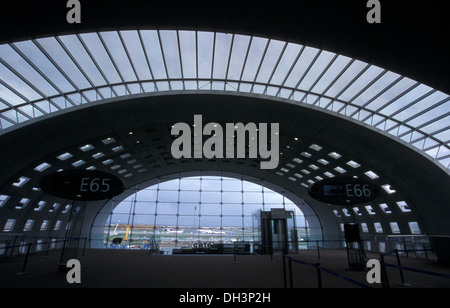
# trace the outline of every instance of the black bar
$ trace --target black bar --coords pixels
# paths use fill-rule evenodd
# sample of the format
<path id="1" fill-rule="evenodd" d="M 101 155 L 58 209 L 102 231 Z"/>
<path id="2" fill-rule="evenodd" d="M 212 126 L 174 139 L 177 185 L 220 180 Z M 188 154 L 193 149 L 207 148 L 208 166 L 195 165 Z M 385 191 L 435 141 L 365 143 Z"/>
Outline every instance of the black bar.
<path id="1" fill-rule="evenodd" d="M 22 271 L 18 274 L 22 274 L 26 273 L 26 268 L 28 260 L 29 254 L 31 249 L 32 243 L 29 243 L 27 244 L 28 248 L 27 246 L 27 251 L 24 262 L 22 269 Z"/>
<path id="2" fill-rule="evenodd" d="M 401 280 L 402 284 L 405 284 L 405 281 L 402 268 L 401 265 L 401 264 L 398 251 L 399 250 L 395 249 L 396 256 L 399 269 Z"/>
<path id="3" fill-rule="evenodd" d="M 320 263 L 316 263 L 315 268 L 316 266 L 317 271 L 318 283 L 318 288 L 322 288 L 322 281 L 321 274 Z"/>
<path id="4" fill-rule="evenodd" d="M 383 255 L 380 255 L 381 272 L 381 276 L 382 286 L 384 288 L 390 288 L 388 278 Z"/>
<path id="5" fill-rule="evenodd" d="M 286 255 L 284 253 L 282 257 L 283 261 L 283 274 L 284 284 L 284 288 L 287 288 L 286 270 L 285 259 Z"/>
<path id="6" fill-rule="evenodd" d="M 288 259 L 289 263 L 288 261 L 289 267 L 289 276 L 290 288 L 293 288 L 293 284 L 292 269 L 292 263 L 291 258 Z"/>

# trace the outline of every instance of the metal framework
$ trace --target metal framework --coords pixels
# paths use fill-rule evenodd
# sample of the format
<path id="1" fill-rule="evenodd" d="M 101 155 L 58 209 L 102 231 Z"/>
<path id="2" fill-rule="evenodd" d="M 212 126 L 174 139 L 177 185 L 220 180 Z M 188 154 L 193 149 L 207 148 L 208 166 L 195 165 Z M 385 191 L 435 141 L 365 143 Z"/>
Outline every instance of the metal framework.
<path id="1" fill-rule="evenodd" d="M 260 94 L 288 99 L 295 102 L 322 108 L 356 120 L 386 132 L 426 153 L 446 168 L 450 169 L 450 96 L 444 93 L 382 68 L 327 51 L 273 39 L 224 33 L 171 30 L 131 30 L 88 33 L 42 38 L 0 45 L 0 134 L 14 130 L 18 124 L 56 112 L 105 99 L 143 93 L 184 90 L 217 90 Z"/>

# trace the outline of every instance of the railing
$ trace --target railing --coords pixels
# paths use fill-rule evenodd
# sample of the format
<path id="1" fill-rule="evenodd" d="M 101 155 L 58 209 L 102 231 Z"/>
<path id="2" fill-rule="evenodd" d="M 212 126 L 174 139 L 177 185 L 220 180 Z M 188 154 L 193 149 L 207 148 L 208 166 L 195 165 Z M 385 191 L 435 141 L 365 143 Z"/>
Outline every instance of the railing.
<path id="1" fill-rule="evenodd" d="M 17 273 L 18 275 L 27 273 L 26 270 L 28 263 L 29 255 L 32 253 L 39 253 L 43 251 L 42 249 L 38 249 L 38 246 L 43 245 L 47 245 L 44 256 L 47 257 L 50 250 L 56 250 L 57 249 L 64 248 L 67 242 L 78 241 L 77 248 L 80 240 L 84 240 L 82 252 L 82 256 L 85 257 L 85 252 L 87 241 L 87 237 L 81 238 L 72 238 L 50 237 L 44 237 L 49 240 L 46 242 L 38 242 L 38 238 L 39 239 L 43 237 L 21 237 L 20 240 L 30 239 L 34 239 L 34 242 L 25 242 L 21 244 L 15 244 L 17 237 L 14 241 L 14 244 L 12 245 L 1 247 L 0 251 L 4 253 L 1 254 L 3 258 L 14 257 L 18 256 L 25 255 L 24 262 L 22 266 L 22 270 Z M 62 246 L 60 248 L 56 248 L 58 243 L 62 243 Z M 34 251 L 31 250 L 34 245 Z M 14 253 L 16 249 L 17 253 L 15 255 Z M 51 246 L 55 246 L 52 249 Z M 9 250 L 9 256 L 7 255 Z"/>
<path id="2" fill-rule="evenodd" d="M 406 283 L 403 270 L 409 271 L 446 279 L 450 279 L 450 274 L 439 273 L 426 270 L 402 266 L 399 254 L 401 252 L 408 252 L 407 250 L 398 250 L 396 249 L 387 253 L 381 254 L 379 259 L 382 269 L 381 274 L 381 279 L 383 288 L 390 288 L 389 278 L 387 274 L 386 267 L 390 267 L 398 269 L 399 271 L 402 286 L 411 286 L 410 284 Z M 397 265 L 391 264 L 385 262 L 384 257 L 392 254 L 396 254 Z M 415 252 L 417 250 L 413 250 L 409 252 Z M 426 251 L 430 251 L 430 249 L 426 249 Z"/>
<path id="3" fill-rule="evenodd" d="M 315 263 L 315 264 L 295 259 L 286 255 L 283 255 L 283 268 L 284 288 L 287 288 L 287 281 L 289 277 L 289 288 L 293 288 L 293 279 L 292 262 L 316 268 L 317 276 L 317 284 L 318 288 L 323 288 L 322 277 L 322 271 L 323 271 L 336 277 L 347 282 L 362 288 L 372 288 L 372 287 L 331 270 L 320 265 L 320 263 Z M 288 261 L 288 271 L 286 271 L 286 258 Z"/>

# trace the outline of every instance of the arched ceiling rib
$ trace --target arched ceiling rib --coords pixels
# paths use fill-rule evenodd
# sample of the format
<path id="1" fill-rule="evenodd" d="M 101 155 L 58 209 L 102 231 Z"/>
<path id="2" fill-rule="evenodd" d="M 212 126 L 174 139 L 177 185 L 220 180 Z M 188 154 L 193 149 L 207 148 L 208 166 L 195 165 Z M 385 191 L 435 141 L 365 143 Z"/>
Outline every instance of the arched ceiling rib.
<path id="1" fill-rule="evenodd" d="M 333 112 L 374 127 L 412 145 L 448 169 L 450 165 L 450 96 L 427 86 L 379 67 L 327 51 L 293 43 L 260 37 L 211 32 L 160 30 L 129 30 L 86 33 L 43 38 L 0 45 L 0 123 L 4 134 L 33 119 L 45 119 L 46 115 L 66 109 L 107 99 L 136 94 L 168 91 L 205 90 L 258 94 L 282 98 Z"/>

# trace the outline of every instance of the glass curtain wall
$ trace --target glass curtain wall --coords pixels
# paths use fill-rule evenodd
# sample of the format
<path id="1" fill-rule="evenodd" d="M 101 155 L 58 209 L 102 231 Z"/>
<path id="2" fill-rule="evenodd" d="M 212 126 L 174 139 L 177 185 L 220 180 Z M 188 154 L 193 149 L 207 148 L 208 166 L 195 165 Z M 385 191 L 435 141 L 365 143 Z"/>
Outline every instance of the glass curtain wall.
<path id="1" fill-rule="evenodd" d="M 107 205 L 112 209 L 104 230 L 104 244 L 106 248 L 123 249 L 151 249 L 155 244 L 166 253 L 171 253 L 173 249 L 191 247 L 195 245 L 206 245 L 214 243 L 257 242 L 261 240 L 261 234 L 259 216 L 259 211 L 269 211 L 273 208 L 282 208 L 295 213 L 295 222 L 290 228 L 296 228 L 299 241 L 308 240 L 309 229 L 306 217 L 294 203 L 282 195 L 263 186 L 265 181 L 261 181 L 260 185 L 239 179 L 223 177 L 201 176 L 167 180 L 160 179 L 158 184 L 141 190 L 137 186 L 131 195 L 116 206 L 114 199 Z"/>

